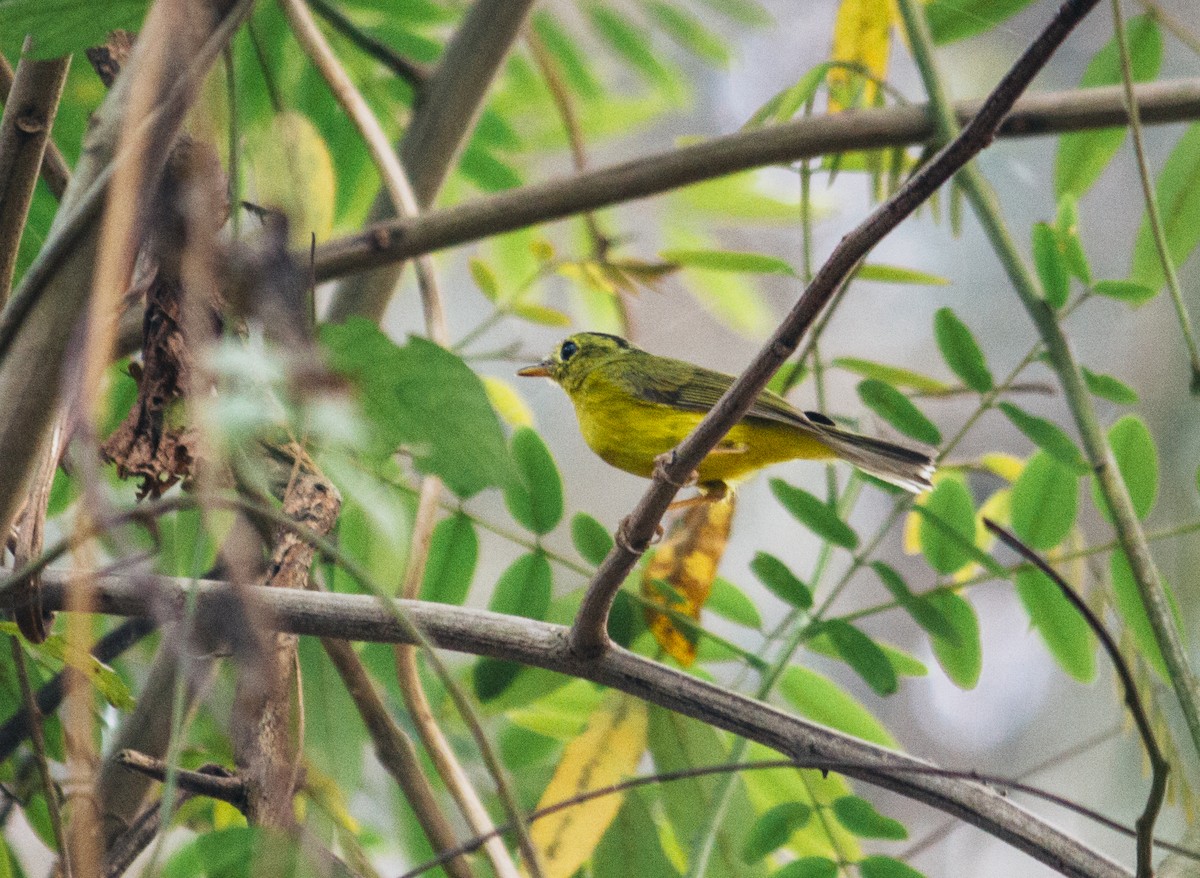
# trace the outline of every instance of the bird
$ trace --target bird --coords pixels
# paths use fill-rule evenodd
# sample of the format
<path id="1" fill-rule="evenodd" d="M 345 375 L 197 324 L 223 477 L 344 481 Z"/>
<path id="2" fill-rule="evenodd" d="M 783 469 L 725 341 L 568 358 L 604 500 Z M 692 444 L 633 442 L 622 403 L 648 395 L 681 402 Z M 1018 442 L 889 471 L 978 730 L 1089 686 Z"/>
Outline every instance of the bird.
<path id="1" fill-rule="evenodd" d="M 646 478 L 652 477 L 658 458 L 680 444 L 733 383 L 735 377 L 680 360 L 652 354 L 613 334 L 581 331 L 564 339 L 541 361 L 518 370 L 519 377 L 545 377 L 562 387 L 573 403 L 583 438 L 594 453 L 615 468 Z M 692 477 L 703 495 L 696 502 L 723 498 L 728 490 L 765 466 L 797 459 L 844 460 L 875 477 L 916 494 L 931 488 L 935 462 L 929 452 L 844 430 L 820 412 L 799 410 L 778 394 L 764 388 L 744 417 L 701 462 Z"/>

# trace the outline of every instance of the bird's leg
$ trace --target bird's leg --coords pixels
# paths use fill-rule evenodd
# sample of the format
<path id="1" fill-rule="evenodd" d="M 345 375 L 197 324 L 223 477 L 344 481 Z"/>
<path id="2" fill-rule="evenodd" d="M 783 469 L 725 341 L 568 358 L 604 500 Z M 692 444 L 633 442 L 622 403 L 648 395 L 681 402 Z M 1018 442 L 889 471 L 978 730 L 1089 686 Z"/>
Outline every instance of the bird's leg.
<path id="1" fill-rule="evenodd" d="M 716 481 L 705 483 L 699 486 L 699 493 L 692 497 L 672 502 L 668 507 L 668 511 L 674 511 L 704 504 L 718 502 L 723 500 L 729 495 L 729 487 L 725 482 Z"/>

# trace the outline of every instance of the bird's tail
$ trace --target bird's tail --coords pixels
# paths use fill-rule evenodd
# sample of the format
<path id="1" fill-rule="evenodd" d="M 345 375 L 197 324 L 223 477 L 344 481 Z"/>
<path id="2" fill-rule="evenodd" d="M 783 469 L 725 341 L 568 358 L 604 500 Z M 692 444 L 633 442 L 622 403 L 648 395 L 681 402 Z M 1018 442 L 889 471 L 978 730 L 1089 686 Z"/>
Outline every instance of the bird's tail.
<path id="1" fill-rule="evenodd" d="M 932 487 L 931 477 L 935 468 L 934 459 L 924 451 L 826 426 L 818 426 L 820 438 L 838 458 L 843 459 L 869 474 L 914 493 L 920 493 Z"/>

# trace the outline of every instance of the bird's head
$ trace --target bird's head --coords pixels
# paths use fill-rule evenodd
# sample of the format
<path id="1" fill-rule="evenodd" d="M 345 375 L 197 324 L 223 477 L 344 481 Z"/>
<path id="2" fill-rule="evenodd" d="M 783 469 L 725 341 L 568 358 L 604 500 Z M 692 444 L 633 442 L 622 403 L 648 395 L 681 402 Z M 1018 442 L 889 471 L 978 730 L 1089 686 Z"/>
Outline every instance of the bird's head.
<path id="1" fill-rule="evenodd" d="M 597 366 L 623 356 L 634 349 L 625 339 L 605 333 L 583 332 L 571 335 L 558 344 L 546 358 L 533 365 L 520 369 L 516 374 L 526 377 L 547 377 L 559 384 L 569 393 L 577 389 L 588 373 Z"/>

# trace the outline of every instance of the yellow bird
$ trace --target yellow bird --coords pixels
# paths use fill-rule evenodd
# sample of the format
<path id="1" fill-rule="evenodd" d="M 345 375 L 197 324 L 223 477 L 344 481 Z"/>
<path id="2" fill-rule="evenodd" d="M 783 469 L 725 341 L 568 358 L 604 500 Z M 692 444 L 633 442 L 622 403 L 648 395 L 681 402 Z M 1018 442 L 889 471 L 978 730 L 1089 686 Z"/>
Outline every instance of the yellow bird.
<path id="1" fill-rule="evenodd" d="M 678 360 L 652 355 L 617 336 L 583 331 L 566 338 L 543 361 L 519 370 L 518 376 L 550 378 L 564 389 L 574 404 L 582 435 L 591 449 L 609 464 L 636 475 L 651 477 L 657 457 L 675 447 L 702 419 L 734 381 L 733 377 Z M 935 462 L 926 452 L 842 430 L 823 414 L 799 411 L 774 391 L 763 390 L 746 415 L 699 465 L 696 480 L 710 499 L 725 494 L 725 488 L 772 464 L 795 459 L 842 459 L 878 478 L 916 493 L 929 489 Z"/>

